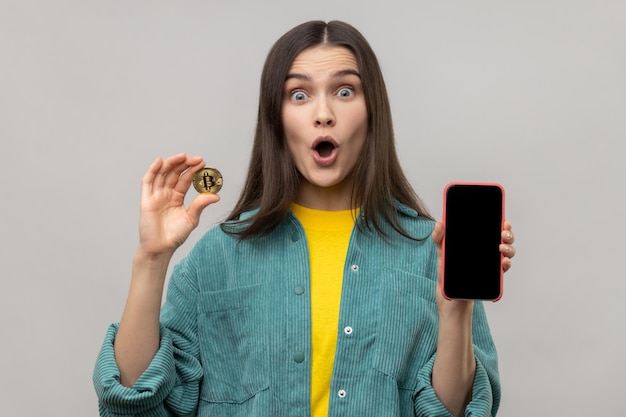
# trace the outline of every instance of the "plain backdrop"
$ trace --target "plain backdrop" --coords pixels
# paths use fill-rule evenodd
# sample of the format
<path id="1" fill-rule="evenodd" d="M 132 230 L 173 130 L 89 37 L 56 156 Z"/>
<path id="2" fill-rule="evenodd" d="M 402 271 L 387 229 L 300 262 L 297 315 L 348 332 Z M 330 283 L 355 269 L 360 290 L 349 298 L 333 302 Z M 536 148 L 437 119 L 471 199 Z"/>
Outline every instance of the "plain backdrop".
<path id="1" fill-rule="evenodd" d="M 503 300 L 487 305 L 489 320 L 499 351 L 503 393 L 501 416 L 625 416 L 626 326 L 624 251 L 626 104 L 626 2 L 619 0 L 336 1 L 178 1 L 0 0 L 0 173 L 2 192 L 0 211 L 0 413 L 5 416 L 97 416 L 97 402 L 91 380 L 94 363 L 108 324 L 120 319 L 128 288 L 131 262 L 136 247 L 140 178 L 155 157 L 181 152 L 201 155 L 225 175 L 221 202 L 205 211 L 200 226 L 176 255 L 176 263 L 196 240 L 230 211 L 241 189 L 249 157 L 257 109 L 260 72 L 268 49 L 283 32 L 304 21 L 342 19 L 354 25 L 366 36 L 379 57 L 391 100 L 399 153 L 409 179 L 434 215 L 440 218 L 443 186 L 451 180 L 502 182 L 507 191 L 507 213 L 516 233 L 517 255 L 506 278 Z"/>

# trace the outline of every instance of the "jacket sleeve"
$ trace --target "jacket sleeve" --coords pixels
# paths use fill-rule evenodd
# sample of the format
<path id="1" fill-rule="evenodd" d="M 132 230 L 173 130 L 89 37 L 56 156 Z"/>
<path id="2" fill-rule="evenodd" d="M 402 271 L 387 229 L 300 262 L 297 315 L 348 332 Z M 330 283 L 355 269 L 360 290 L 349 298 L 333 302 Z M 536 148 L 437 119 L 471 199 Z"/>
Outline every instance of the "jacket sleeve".
<path id="1" fill-rule="evenodd" d="M 174 269 L 168 288 L 166 300 L 161 311 L 160 346 L 149 366 L 131 389 L 120 384 L 120 373 L 114 356 L 114 344 L 118 326 L 114 324 L 110 326 L 97 359 L 93 376 L 94 385 L 99 401 L 100 416 L 109 417 L 122 415 L 145 416 L 164 416 L 173 417 L 194 416 L 198 405 L 200 381 L 202 377 L 197 334 L 196 301 L 197 290 L 186 277 L 185 260 Z"/>
<path id="2" fill-rule="evenodd" d="M 473 339 L 476 368 L 472 391 L 472 398 L 465 411 L 465 417 L 486 417 L 495 416 L 499 407 L 501 397 L 500 382 L 497 360 L 497 353 L 488 325 L 485 310 L 482 302 L 476 301 L 474 305 L 473 320 Z M 422 369 L 419 375 L 419 384 L 420 388 L 415 401 L 415 415 L 426 417 L 450 417 L 451 415 L 439 400 L 432 386 L 432 374 L 436 353 Z"/>

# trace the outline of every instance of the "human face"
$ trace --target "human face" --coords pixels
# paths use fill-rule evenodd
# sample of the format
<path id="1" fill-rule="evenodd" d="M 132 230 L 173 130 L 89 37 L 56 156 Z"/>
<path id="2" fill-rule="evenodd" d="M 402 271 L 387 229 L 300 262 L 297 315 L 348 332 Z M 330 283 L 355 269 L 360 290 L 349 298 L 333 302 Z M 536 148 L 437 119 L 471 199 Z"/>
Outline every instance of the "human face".
<path id="1" fill-rule="evenodd" d="M 313 208 L 337 210 L 350 208 L 350 198 L 354 179 L 351 174 L 363 150 L 368 128 L 366 104 L 356 59 L 347 48 L 321 45 L 304 50 L 292 62 L 284 87 L 282 106 L 282 116 L 286 141 L 292 159 L 301 176 L 301 181 L 296 203 Z"/>

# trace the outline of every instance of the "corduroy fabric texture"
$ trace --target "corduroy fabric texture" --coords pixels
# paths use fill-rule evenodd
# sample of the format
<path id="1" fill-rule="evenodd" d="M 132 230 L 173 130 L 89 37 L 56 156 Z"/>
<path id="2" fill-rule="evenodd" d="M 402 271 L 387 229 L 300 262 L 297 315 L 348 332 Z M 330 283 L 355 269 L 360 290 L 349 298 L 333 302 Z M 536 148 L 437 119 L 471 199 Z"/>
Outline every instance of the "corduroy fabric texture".
<path id="1" fill-rule="evenodd" d="M 309 294 L 309 260 L 304 230 L 294 215 L 290 213 L 270 235 L 242 242 L 216 227 L 206 233 L 183 261 L 174 268 L 161 314 L 161 346 L 150 366 L 132 388 L 121 387 L 113 349 L 117 325 L 109 328 L 94 371 L 94 380 L 101 416 L 150 416 L 285 417 L 310 415 L 311 308 Z M 450 416 L 437 397 L 430 382 L 437 344 L 438 318 L 435 294 L 437 256 L 434 244 L 430 238 L 434 222 L 419 217 L 413 210 L 397 205 L 402 225 L 414 236 L 427 238 L 419 242 L 403 238 L 388 226 L 389 240 L 355 226 L 351 237 L 345 264 L 335 359 L 328 416 L 389 417 L 425 416 L 424 417 Z M 475 302 L 473 317 L 473 337 L 477 367 L 472 399 L 465 416 L 495 416 L 500 400 L 500 388 L 496 354 L 482 302 Z M 347 334 L 342 330 L 349 325 L 353 331 Z"/>

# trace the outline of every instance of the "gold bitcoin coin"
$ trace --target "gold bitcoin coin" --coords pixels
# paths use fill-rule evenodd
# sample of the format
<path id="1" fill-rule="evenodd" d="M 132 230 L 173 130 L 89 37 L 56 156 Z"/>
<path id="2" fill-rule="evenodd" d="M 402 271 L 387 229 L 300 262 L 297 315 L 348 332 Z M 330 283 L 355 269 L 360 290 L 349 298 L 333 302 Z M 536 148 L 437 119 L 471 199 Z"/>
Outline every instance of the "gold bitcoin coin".
<path id="1" fill-rule="evenodd" d="M 217 169 L 209 167 L 205 167 L 194 174 L 193 181 L 193 185 L 196 190 L 200 193 L 211 193 L 215 194 L 219 192 L 222 187 L 223 183 L 222 175 Z"/>

